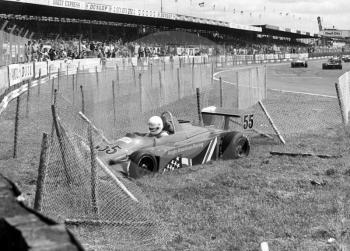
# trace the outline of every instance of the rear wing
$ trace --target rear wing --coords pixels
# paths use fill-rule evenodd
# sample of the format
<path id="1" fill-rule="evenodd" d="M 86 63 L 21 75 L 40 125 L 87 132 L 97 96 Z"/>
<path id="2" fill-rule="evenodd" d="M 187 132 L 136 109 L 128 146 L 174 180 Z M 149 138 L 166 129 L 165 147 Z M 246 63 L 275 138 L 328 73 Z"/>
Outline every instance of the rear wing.
<path id="1" fill-rule="evenodd" d="M 224 130 L 228 130 L 229 128 L 230 117 L 231 118 L 241 118 L 243 114 L 243 111 L 236 109 L 238 110 L 227 110 L 220 108 L 218 108 L 214 106 L 210 106 L 202 109 L 201 114 L 203 121 L 204 126 L 211 126 L 214 118 L 214 116 L 220 116 L 224 117 Z"/>

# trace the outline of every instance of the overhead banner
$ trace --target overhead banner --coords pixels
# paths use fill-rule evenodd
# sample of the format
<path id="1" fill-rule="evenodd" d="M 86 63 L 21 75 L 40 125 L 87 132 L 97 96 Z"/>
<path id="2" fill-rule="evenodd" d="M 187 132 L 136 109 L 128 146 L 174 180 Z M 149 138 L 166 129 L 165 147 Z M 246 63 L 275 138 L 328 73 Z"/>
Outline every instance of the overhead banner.
<path id="1" fill-rule="evenodd" d="M 32 79 L 34 75 L 34 70 L 33 63 L 27 63 L 23 64 L 13 64 L 8 66 L 9 76 L 9 82 L 10 86 L 20 83 L 20 82 Z"/>
<path id="2" fill-rule="evenodd" d="M 110 5 L 101 4 L 93 3 L 87 3 L 86 6 L 86 10 L 96 11 L 107 12 L 112 12 L 112 6 Z"/>
<path id="3" fill-rule="evenodd" d="M 49 0 L 49 4 L 58 7 L 69 8 L 78 9 L 82 10 L 85 9 L 85 2 L 73 0 Z"/>

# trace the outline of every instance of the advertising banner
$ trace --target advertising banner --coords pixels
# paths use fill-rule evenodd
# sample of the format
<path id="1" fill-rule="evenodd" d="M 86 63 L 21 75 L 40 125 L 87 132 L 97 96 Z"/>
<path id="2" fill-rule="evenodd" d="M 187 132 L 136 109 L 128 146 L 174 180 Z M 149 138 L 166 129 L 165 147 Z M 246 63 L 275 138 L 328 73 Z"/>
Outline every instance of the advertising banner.
<path id="1" fill-rule="evenodd" d="M 49 4 L 53 6 L 67 8 L 77 9 L 84 10 L 85 8 L 85 2 L 74 0 L 49 0 Z"/>
<path id="2" fill-rule="evenodd" d="M 36 62 L 35 65 L 35 78 L 38 78 L 41 74 L 41 77 L 47 76 L 48 72 L 48 62 Z"/>
<path id="3" fill-rule="evenodd" d="M 103 4 L 91 3 L 87 3 L 86 6 L 86 10 L 95 11 L 108 12 L 112 12 L 112 6 L 110 5 Z"/>
<path id="4" fill-rule="evenodd" d="M 34 74 L 34 72 L 33 63 L 27 63 L 25 64 L 13 64 L 8 66 L 9 76 L 9 82 L 10 86 L 20 83 L 20 82 L 28 80 L 33 78 Z"/>

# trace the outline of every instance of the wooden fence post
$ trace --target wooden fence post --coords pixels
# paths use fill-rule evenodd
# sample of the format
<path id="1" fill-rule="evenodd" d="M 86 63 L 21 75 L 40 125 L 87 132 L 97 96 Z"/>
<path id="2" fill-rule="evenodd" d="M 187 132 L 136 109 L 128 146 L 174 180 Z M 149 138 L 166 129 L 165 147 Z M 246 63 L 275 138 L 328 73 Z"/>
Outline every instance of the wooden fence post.
<path id="1" fill-rule="evenodd" d="M 70 184 L 71 182 L 70 176 L 68 170 L 68 163 L 66 157 L 64 148 L 64 144 L 61 132 L 60 127 L 58 120 L 58 115 L 57 117 L 56 109 L 55 105 L 51 105 L 51 109 L 53 118 L 54 126 L 58 140 L 59 144 L 60 151 L 64 167 L 65 171 L 65 175 L 67 180 L 67 183 Z"/>
<path id="2" fill-rule="evenodd" d="M 197 105 L 197 109 L 199 121 L 199 125 L 202 126 L 203 126 L 202 119 L 201 109 L 200 98 L 201 98 L 200 95 L 200 89 L 198 88 L 196 88 Z"/>
<path id="3" fill-rule="evenodd" d="M 113 123 L 115 127 L 116 125 L 116 108 L 115 99 L 116 101 L 115 94 L 115 82 L 116 81 L 112 80 L 112 97 L 113 101 L 112 99 L 113 111 Z"/>
<path id="4" fill-rule="evenodd" d="M 141 113 L 143 109 L 142 108 L 143 103 L 142 102 L 142 92 L 143 92 L 142 88 L 143 90 L 142 85 L 142 75 L 143 74 L 139 73 L 139 86 L 140 100 L 139 99 L 140 103 L 140 111 Z"/>
<path id="5" fill-rule="evenodd" d="M 41 146 L 40 159 L 38 171 L 37 183 L 35 196 L 34 203 L 34 210 L 41 212 L 42 208 L 42 203 L 44 186 L 46 175 L 47 166 L 48 152 L 49 147 L 48 140 L 48 135 L 45 133 L 43 133 L 42 142 Z"/>
<path id="6" fill-rule="evenodd" d="M 279 139 L 282 144 L 285 144 L 285 141 L 283 137 L 280 133 L 269 114 L 261 101 L 258 101 L 258 103 L 262 109 L 268 120 L 273 129 L 277 135 Z"/>
<path id="7" fill-rule="evenodd" d="M 29 116 L 29 111 L 30 113 L 29 108 L 30 110 L 29 106 L 30 98 L 31 90 L 30 92 L 31 84 L 30 80 L 28 80 L 27 83 L 27 90 L 28 88 L 27 92 L 26 107 L 26 118 L 30 117 Z"/>
<path id="8" fill-rule="evenodd" d="M 95 66 L 95 69 L 96 83 L 99 88 L 99 77 L 98 70 L 97 66 Z"/>
<path id="9" fill-rule="evenodd" d="M 238 109 L 240 108 L 239 99 L 240 101 L 239 96 L 239 92 L 240 94 L 239 89 L 239 72 L 237 69 L 236 74 L 236 82 L 237 96 L 236 95 L 237 109 Z"/>
<path id="10" fill-rule="evenodd" d="M 159 94 L 159 98 L 160 96 L 159 100 L 160 104 L 159 103 L 160 108 L 162 106 L 164 97 L 163 98 L 164 94 L 163 96 L 163 90 L 162 75 L 161 70 L 159 70 L 159 89 L 160 87 Z"/>
<path id="11" fill-rule="evenodd" d="M 223 88 L 222 83 L 222 79 L 220 76 L 219 80 L 220 84 L 220 94 L 219 92 L 220 98 L 220 107 L 223 107 Z"/>
<path id="12" fill-rule="evenodd" d="M 88 125 L 88 136 L 89 146 L 91 161 L 91 181 L 90 179 L 91 185 L 91 200 L 93 212 L 96 215 L 94 216 L 98 216 L 98 212 L 97 195 L 97 177 L 98 179 L 97 172 L 96 153 L 94 147 L 93 139 L 92 134 L 92 129 L 91 125 Z"/>
<path id="13" fill-rule="evenodd" d="M 81 95 L 82 102 L 81 105 L 81 109 L 82 113 L 86 114 L 85 113 L 85 105 L 84 94 L 83 87 L 84 86 L 80 85 Z"/>
<path id="14" fill-rule="evenodd" d="M 181 98 L 181 85 L 180 74 L 180 70 L 181 69 L 177 68 L 177 78 L 178 92 L 178 100 L 182 99 Z"/>
<path id="15" fill-rule="evenodd" d="M 19 119 L 20 105 L 20 96 L 18 96 L 16 100 L 16 112 L 15 117 L 14 134 L 14 143 L 13 154 L 13 158 L 17 158 L 17 150 L 18 134 Z"/>

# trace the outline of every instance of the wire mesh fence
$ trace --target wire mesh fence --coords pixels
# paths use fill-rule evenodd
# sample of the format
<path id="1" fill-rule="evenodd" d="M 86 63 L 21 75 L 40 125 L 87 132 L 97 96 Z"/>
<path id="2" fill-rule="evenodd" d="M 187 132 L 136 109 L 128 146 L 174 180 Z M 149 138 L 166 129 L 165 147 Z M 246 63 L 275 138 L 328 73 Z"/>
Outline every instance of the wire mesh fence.
<path id="1" fill-rule="evenodd" d="M 50 136 L 50 141 L 47 176 L 44 187 L 43 212 L 59 221 L 66 223 L 87 247 L 97 249 L 150 249 L 162 245 L 172 238 L 171 230 L 153 213 L 151 207 L 136 185 L 112 169 L 108 172 L 99 164 L 93 162 L 94 148 L 104 140 L 102 134 L 108 139 L 117 139 L 129 132 L 147 132 L 147 119 L 168 110 L 181 119 L 188 120 L 196 125 L 201 124 L 200 110 L 206 107 L 215 107 L 240 114 L 241 118 L 230 118 L 230 129 L 244 132 L 249 135 L 263 134 L 272 138 L 275 142 L 270 149 L 282 149 L 277 137 L 282 136 L 287 143 L 283 148 L 287 151 L 289 142 L 300 144 L 300 149 L 304 151 L 319 151 L 308 144 L 302 144 L 302 135 L 306 133 L 320 134 L 341 123 L 341 116 L 337 99 L 315 96 L 266 91 L 266 69 L 262 66 L 224 72 L 220 73 L 221 78 L 212 78 L 213 72 L 217 71 L 215 64 L 209 62 L 197 64 L 155 64 L 143 66 L 120 67 L 116 65 L 67 68 L 58 70 L 58 74 L 49 74 L 51 79 L 38 85 L 26 84 L 31 85 L 30 90 L 19 97 L 19 104 L 15 98 L 0 116 L 0 125 L 5 125 L 1 140 L 2 146 L 1 157 L 12 157 L 15 143 L 17 156 L 26 158 L 39 155 L 42 132 L 47 132 Z M 78 113 L 80 110 L 84 113 L 100 131 L 89 132 L 89 126 Z M 117 185 L 113 177 L 117 178 L 137 199 L 137 203 Z M 51 107 L 54 102 L 60 121 L 55 130 Z M 223 117 L 217 117 L 212 124 L 223 129 Z M 18 127 L 16 144 L 14 136 L 16 120 Z M 61 132 L 59 138 L 57 131 Z"/>

